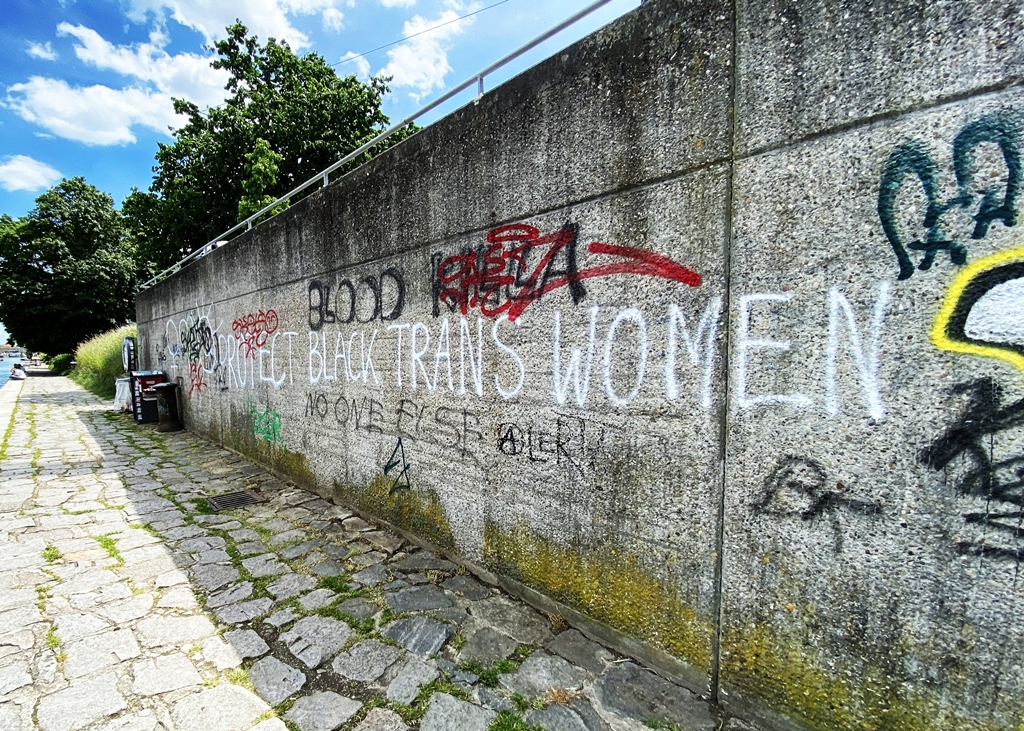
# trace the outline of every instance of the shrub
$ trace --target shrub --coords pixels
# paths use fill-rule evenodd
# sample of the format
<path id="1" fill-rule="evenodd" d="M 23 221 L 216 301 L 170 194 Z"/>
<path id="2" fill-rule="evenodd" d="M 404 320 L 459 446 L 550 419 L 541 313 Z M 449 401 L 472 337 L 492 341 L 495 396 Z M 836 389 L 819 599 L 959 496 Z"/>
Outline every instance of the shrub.
<path id="1" fill-rule="evenodd" d="M 82 386 L 104 398 L 112 398 L 115 392 L 115 380 L 123 374 L 122 351 L 123 337 L 137 337 L 137 329 L 135 325 L 126 325 L 99 335 L 79 345 L 75 353 L 76 366 L 71 375 Z"/>
<path id="2" fill-rule="evenodd" d="M 60 375 L 65 375 L 70 368 L 74 357 L 69 352 L 51 357 L 46 362 L 50 369 L 52 371 Z"/>

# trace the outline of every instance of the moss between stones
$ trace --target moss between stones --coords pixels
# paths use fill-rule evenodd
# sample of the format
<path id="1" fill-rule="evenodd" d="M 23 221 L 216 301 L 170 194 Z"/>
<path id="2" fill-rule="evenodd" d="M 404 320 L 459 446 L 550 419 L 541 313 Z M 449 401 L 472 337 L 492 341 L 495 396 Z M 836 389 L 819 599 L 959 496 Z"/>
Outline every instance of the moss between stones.
<path id="1" fill-rule="evenodd" d="M 381 475 L 372 480 L 368 487 L 360 488 L 334 483 L 334 489 L 344 503 L 352 505 L 369 514 L 376 516 L 416 535 L 442 549 L 455 550 L 455 539 L 443 507 L 434 491 L 410 490 L 399 490 L 391 493 L 392 481 Z"/>
<path id="2" fill-rule="evenodd" d="M 951 715 L 949 705 L 916 693 L 911 686 L 881 669 L 869 666 L 865 672 L 843 678 L 820 667 L 814 649 L 802 646 L 798 641 L 775 638 L 762 624 L 742 629 L 731 629 L 723 633 L 721 671 L 723 684 L 761 702 L 769 707 L 823 731 L 1012 731 L 1009 727 Z"/>
<path id="3" fill-rule="evenodd" d="M 616 629 L 646 642 L 690 663 L 693 667 L 708 671 L 711 662 L 712 622 L 698 618 L 673 589 L 663 585 L 642 570 L 638 558 L 630 553 L 615 549 L 602 556 L 584 554 L 571 548 L 556 545 L 532 533 L 528 528 L 519 527 L 507 533 L 492 521 L 486 521 L 484 537 L 484 556 L 489 568 L 512 577 L 533 588 Z"/>

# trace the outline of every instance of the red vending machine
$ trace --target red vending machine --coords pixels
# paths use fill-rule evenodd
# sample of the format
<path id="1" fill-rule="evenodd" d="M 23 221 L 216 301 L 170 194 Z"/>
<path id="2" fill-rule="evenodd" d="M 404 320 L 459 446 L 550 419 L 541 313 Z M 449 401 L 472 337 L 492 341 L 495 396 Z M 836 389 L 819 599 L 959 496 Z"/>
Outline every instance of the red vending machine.
<path id="1" fill-rule="evenodd" d="M 164 382 L 164 374 L 160 371 L 140 371 L 134 370 L 129 372 L 133 412 L 137 423 L 155 422 L 158 420 L 157 395 L 153 386 Z"/>

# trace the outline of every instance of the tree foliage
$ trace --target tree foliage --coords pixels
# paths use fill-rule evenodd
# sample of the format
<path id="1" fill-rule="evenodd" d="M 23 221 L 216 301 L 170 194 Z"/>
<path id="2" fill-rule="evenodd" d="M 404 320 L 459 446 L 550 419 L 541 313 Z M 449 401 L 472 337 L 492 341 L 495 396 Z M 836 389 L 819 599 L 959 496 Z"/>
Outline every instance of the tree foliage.
<path id="1" fill-rule="evenodd" d="M 134 315 L 135 250 L 126 237 L 120 213 L 113 207 L 113 199 L 80 178 L 64 180 L 36 199 L 36 207 L 23 218 L 0 217 L 0 318 L 13 338 L 28 349 L 54 354 L 72 352 L 79 342 L 132 319 Z"/>
<path id="2" fill-rule="evenodd" d="M 175 110 L 188 121 L 174 133 L 175 142 L 159 145 L 150 192 L 134 191 L 124 203 L 125 216 L 142 255 L 158 270 L 170 265 L 344 156 L 383 131 L 389 123 L 381 108 L 383 94 L 389 92 L 385 78 L 372 78 L 365 84 L 353 76 L 341 77 L 316 53 L 299 57 L 284 43 L 271 38 L 263 45 L 239 22 L 227 29 L 227 37 L 212 46 L 218 55 L 211 66 L 231 73 L 226 88 L 230 95 L 224 105 L 202 112 L 194 103 L 175 99 Z M 406 135 L 398 134 L 385 144 L 393 144 Z"/>

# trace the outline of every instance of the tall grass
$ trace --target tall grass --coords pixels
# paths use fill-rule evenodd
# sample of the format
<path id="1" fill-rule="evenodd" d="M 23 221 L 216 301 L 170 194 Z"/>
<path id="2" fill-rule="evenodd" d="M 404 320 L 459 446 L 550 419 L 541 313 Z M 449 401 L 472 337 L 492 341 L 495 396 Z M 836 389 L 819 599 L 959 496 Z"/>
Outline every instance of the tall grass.
<path id="1" fill-rule="evenodd" d="M 71 375 L 74 380 L 87 389 L 104 398 L 113 398 L 115 391 L 115 380 L 123 375 L 122 348 L 123 337 L 137 337 L 137 325 L 126 325 L 99 335 L 81 344 L 75 352 L 76 366 Z"/>

